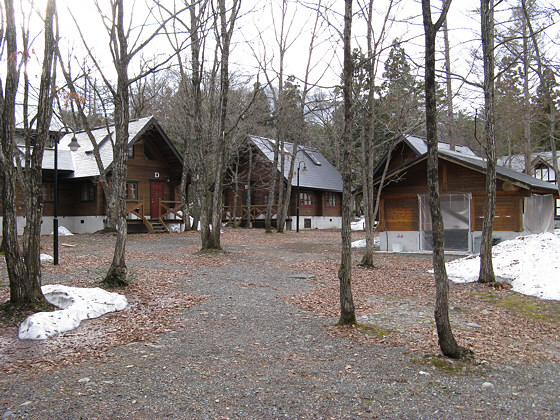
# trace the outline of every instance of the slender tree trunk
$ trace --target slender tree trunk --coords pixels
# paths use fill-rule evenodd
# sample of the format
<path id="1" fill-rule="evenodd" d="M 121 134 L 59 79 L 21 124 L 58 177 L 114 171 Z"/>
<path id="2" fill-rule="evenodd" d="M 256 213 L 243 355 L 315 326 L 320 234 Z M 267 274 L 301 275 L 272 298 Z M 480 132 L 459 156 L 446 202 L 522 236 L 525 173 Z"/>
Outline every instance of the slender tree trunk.
<path id="1" fill-rule="evenodd" d="M 486 180 L 486 201 L 485 216 L 483 221 L 480 256 L 480 263 L 479 282 L 484 283 L 490 283 L 495 281 L 495 278 L 492 261 L 492 237 L 495 212 L 496 190 L 496 153 L 494 129 L 494 49 L 493 0 L 481 0 L 481 22 L 484 64 L 485 124 L 484 128 L 485 137 L 484 141 L 487 161 Z"/>
<path id="2" fill-rule="evenodd" d="M 531 175 L 531 156 L 532 152 L 531 125 L 531 95 L 529 87 L 529 69 L 530 65 L 529 60 L 529 51 L 527 33 L 527 21 L 523 13 L 523 20 L 522 24 L 523 32 L 523 78 L 524 116 L 523 120 L 524 124 L 524 141 L 525 145 L 524 154 L 525 165 L 524 172 L 529 175 Z M 488 13 L 492 13 L 491 9 Z"/>
<path id="3" fill-rule="evenodd" d="M 342 242 L 341 263 L 338 273 L 340 288 L 340 313 L 339 325 L 350 325 L 356 323 L 356 317 L 351 286 L 352 266 L 351 239 L 351 203 L 352 199 L 351 184 L 351 159 L 353 124 L 353 102 L 352 93 L 353 63 L 351 45 L 352 15 L 352 0 L 345 0 L 344 29 L 343 33 L 344 55 L 343 74 L 342 78 L 344 103 L 344 129 L 342 141 L 343 155 L 342 175 L 343 183 L 342 212 L 342 225 L 341 236 Z"/>
<path id="4" fill-rule="evenodd" d="M 114 7 L 116 14 L 115 30 L 112 39 L 113 48 L 119 52 L 114 63 L 117 74 L 117 85 L 113 100 L 115 107 L 114 115 L 115 123 L 115 144 L 113 150 L 112 175 L 112 198 L 114 202 L 114 214 L 116 218 L 116 240 L 112 263 L 102 283 L 112 287 L 120 287 L 128 284 L 125 256 L 127 235 L 126 208 L 126 181 L 128 154 L 128 146 L 129 134 L 128 130 L 129 118 L 129 89 L 128 66 L 129 62 L 127 38 L 124 28 L 124 7 L 123 0 L 116 0 Z"/>
<path id="5" fill-rule="evenodd" d="M 449 31 L 446 18 L 443 25 L 444 41 L 445 58 L 446 80 L 446 91 L 447 113 L 447 133 L 450 150 L 454 151 L 455 149 L 454 122 L 452 80 L 451 73 L 451 61 L 449 39 Z"/>
<path id="6" fill-rule="evenodd" d="M 1 147 L 0 154 L 3 209 L 3 241 L 7 270 L 10 283 L 10 303 L 20 305 L 44 305 L 46 301 L 41 290 L 40 239 L 42 208 L 41 186 L 42 182 L 42 158 L 49 132 L 54 91 L 53 76 L 55 65 L 54 54 L 56 43 L 54 32 L 54 18 L 57 9 L 53 0 L 48 0 L 44 24 L 45 43 L 37 106 L 36 135 L 33 150 L 26 149 L 25 168 L 23 170 L 14 140 L 15 130 L 15 103 L 19 74 L 17 67 L 17 49 L 15 15 L 12 0 L 5 0 L 6 22 L 5 35 L 7 63 L 5 90 L 1 99 Z M 25 202 L 26 222 L 20 248 L 17 232 L 16 197 L 16 183 L 21 186 Z M 29 91 L 26 78 L 25 94 Z M 23 111 L 27 119 L 27 106 Z M 23 101 L 27 105 L 27 96 Z M 25 52 L 28 46 L 24 45 Z M 24 42 L 28 39 L 25 35 Z"/>
<path id="7" fill-rule="evenodd" d="M 439 196 L 438 163 L 437 112 L 435 73 L 435 45 L 436 35 L 443 22 L 450 4 L 450 0 L 444 1 L 443 10 L 436 24 L 432 23 L 430 0 L 422 0 L 422 5 L 425 36 L 425 68 L 426 126 L 428 150 L 427 176 L 428 180 L 429 202 L 431 213 L 432 226 L 434 275 L 436 284 L 436 295 L 435 318 L 440 348 L 445 356 L 456 358 L 463 357 L 468 351 L 458 345 L 452 333 L 448 312 L 449 288 L 444 256 L 444 229 Z"/>
<path id="8" fill-rule="evenodd" d="M 247 211 L 246 228 L 252 228 L 252 221 L 251 217 L 252 205 L 252 179 L 253 165 L 254 167 L 253 160 L 253 148 L 249 146 L 249 165 L 247 177 L 247 183 L 248 187 L 247 196 Z"/>

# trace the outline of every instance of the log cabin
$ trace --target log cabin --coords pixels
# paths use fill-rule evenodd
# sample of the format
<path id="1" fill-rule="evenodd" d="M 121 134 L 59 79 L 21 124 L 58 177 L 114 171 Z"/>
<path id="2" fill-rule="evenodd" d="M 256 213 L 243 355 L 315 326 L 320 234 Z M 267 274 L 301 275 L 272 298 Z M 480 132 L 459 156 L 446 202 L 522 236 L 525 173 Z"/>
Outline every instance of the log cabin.
<path id="1" fill-rule="evenodd" d="M 286 230 L 296 229 L 297 217 L 298 177 L 299 171 L 299 229 L 340 229 L 342 224 L 342 178 L 340 174 L 323 155 L 314 148 L 299 145 L 296 153 L 289 208 L 286 223 Z M 229 224 L 246 226 L 248 219 L 253 226 L 263 225 L 268 204 L 271 170 L 274 160 L 274 152 L 275 140 L 256 136 L 248 136 L 246 142 L 237 152 L 230 165 L 224 184 L 224 203 L 223 222 Z M 283 174 L 282 188 L 285 195 L 288 181 L 293 144 L 285 141 L 283 153 L 285 160 L 284 168 L 278 167 L 279 172 Z M 276 224 L 277 206 L 274 202 L 272 220 Z M 278 197 L 280 187 L 276 186 L 276 197 Z"/>
<path id="2" fill-rule="evenodd" d="M 550 183 L 559 188 L 560 175 L 555 172 L 553 152 L 549 151 L 533 153 L 530 157 L 531 158 L 529 172 L 534 177 Z M 498 158 L 498 164 L 509 168 L 519 172 L 525 172 L 525 155 L 512 155 Z M 555 227 L 560 227 L 560 198 L 555 201 L 555 213 L 554 217 L 555 221 Z M 560 156 L 557 155 L 556 160 L 557 158 L 558 168 L 560 165 Z"/>
<path id="3" fill-rule="evenodd" d="M 128 231 L 133 232 L 166 232 L 179 229 L 182 218 L 179 189 L 183 161 L 180 154 L 154 117 L 147 117 L 129 122 L 129 142 L 126 189 Z M 74 133 L 67 134 L 58 141 L 58 211 L 59 225 L 63 226 L 73 233 L 91 233 L 105 228 L 107 211 L 105 196 L 99 178 L 100 173 L 93 152 L 93 147 L 87 132 L 81 131 L 74 134 L 81 147 L 76 151 L 71 151 L 68 146 Z M 52 234 L 52 220 L 54 213 L 54 147 L 45 148 L 42 162 L 43 178 L 42 192 L 43 196 L 43 213 L 42 234 Z M 113 157 L 112 138 L 114 131 L 114 126 L 105 126 L 91 131 L 98 145 L 104 168 L 110 183 Z M 18 221 L 18 233 L 22 233 L 24 224 L 25 210 L 23 199 L 20 194 L 17 205 Z"/>
<path id="4" fill-rule="evenodd" d="M 390 159 L 388 170 L 380 197 L 379 216 L 380 249 L 386 251 L 431 251 L 431 219 L 428 201 L 427 174 L 427 145 L 425 140 L 408 135 L 394 146 L 391 153 L 385 156 L 374 171 L 375 185 L 379 186 L 386 160 Z M 458 146 L 453 152 L 447 144 L 439 143 L 438 154 L 440 194 L 444 222 L 446 251 L 479 252 L 482 226 L 485 210 L 485 182 L 486 162 L 466 147 Z M 503 166 L 497 166 L 497 191 L 493 238 L 495 243 L 522 235 L 553 230 L 554 199 L 559 196 L 555 185 L 528 175 L 519 173 Z"/>

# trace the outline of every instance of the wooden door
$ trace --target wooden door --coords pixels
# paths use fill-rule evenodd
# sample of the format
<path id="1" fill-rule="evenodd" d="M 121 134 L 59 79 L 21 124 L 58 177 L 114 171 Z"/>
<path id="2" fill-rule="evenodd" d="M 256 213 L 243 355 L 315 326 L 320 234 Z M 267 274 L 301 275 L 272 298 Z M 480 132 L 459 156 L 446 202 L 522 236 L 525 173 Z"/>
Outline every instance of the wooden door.
<path id="1" fill-rule="evenodd" d="M 160 199 L 163 200 L 163 182 L 159 181 L 150 181 L 151 210 L 150 214 L 152 218 L 158 218 L 160 215 L 160 208 L 159 203 Z"/>

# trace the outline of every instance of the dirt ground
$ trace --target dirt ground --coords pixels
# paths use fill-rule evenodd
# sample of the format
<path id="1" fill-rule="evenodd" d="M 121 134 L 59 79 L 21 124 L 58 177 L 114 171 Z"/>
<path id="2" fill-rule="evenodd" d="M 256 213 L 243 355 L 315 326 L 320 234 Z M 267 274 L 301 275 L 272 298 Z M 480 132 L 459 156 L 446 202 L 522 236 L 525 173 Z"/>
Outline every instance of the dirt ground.
<path id="1" fill-rule="evenodd" d="M 125 294 L 130 304 L 125 310 L 82 322 L 79 328 L 43 341 L 17 340 L 17 324 L 10 320 L 0 320 L 0 415 L 4 418 L 209 418 L 323 418 L 557 418 L 560 411 L 559 374 L 559 302 L 545 301 L 479 285 L 450 285 L 451 322 L 458 342 L 476 352 L 474 361 L 456 362 L 440 357 L 433 318 L 434 292 L 430 255 L 376 254 L 376 269 L 358 268 L 361 252 L 355 251 L 352 284 L 359 326 L 352 328 L 337 329 L 340 232 L 311 231 L 266 234 L 261 230 L 225 229 L 221 239 L 225 252 L 200 255 L 198 233 L 128 236 L 127 261 L 132 284 L 117 292 Z M 60 266 L 43 265 L 43 282 L 90 287 L 97 286 L 111 260 L 114 236 L 97 234 L 60 238 Z M 8 299 L 8 281 L 4 261 L 0 263 L 0 300 Z M 43 252 L 52 253 L 52 238 L 44 237 Z M 363 239 L 363 233 L 355 232 L 353 240 Z"/>
<path id="2" fill-rule="evenodd" d="M 46 369 L 61 364 L 75 363 L 81 359 L 104 357 L 108 349 L 131 342 L 147 340 L 154 335 L 173 329 L 177 314 L 204 301 L 205 296 L 198 296 L 177 290 L 182 278 L 189 277 L 191 269 L 235 265 L 237 258 L 251 258 L 257 263 L 308 276 L 312 287 L 309 291 L 285 297 L 285 301 L 322 316 L 337 318 L 339 310 L 337 268 L 339 263 L 340 233 L 331 231 L 313 231 L 267 235 L 261 230 L 225 229 L 222 238 L 225 254 L 213 256 L 198 255 L 199 239 L 197 232 L 165 235 L 129 235 L 127 259 L 133 282 L 123 291 L 131 303 L 129 309 L 123 312 L 84 322 L 83 327 L 40 344 L 17 340 L 17 324 L 3 320 L 0 324 L 0 371 L 8 373 L 24 368 Z M 365 269 L 358 266 L 361 250 L 354 250 L 355 265 L 353 269 L 352 287 L 359 327 L 352 330 L 331 329 L 331 333 L 353 340 L 371 341 L 389 346 L 401 346 L 419 354 L 438 354 L 438 348 L 433 313 L 435 289 L 432 275 L 427 272 L 431 265 L 431 257 L 424 255 L 377 253 L 375 269 Z M 450 283 L 450 314 L 453 330 L 459 343 L 472 349 L 478 361 L 525 363 L 560 360 L 560 303 L 525 296 L 509 291 L 476 284 L 462 285 Z M 95 287 L 110 262 L 114 237 L 104 234 L 66 236 L 60 239 L 60 266 L 45 264 L 43 268 L 43 284 L 56 283 L 85 287 Z M 3 260 L 0 264 L 0 301 L 8 300 L 9 294 L 7 274 Z M 51 237 L 43 237 L 43 252 L 52 253 Z M 354 232 L 353 240 L 364 238 L 362 232 Z"/>

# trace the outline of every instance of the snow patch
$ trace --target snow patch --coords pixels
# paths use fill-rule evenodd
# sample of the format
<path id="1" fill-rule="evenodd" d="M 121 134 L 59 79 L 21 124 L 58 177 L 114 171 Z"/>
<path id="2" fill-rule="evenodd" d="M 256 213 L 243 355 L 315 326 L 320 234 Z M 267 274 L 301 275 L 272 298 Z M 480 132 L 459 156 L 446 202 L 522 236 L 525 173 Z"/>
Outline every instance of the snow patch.
<path id="1" fill-rule="evenodd" d="M 59 226 L 58 229 L 58 236 L 73 236 L 74 234 L 67 229 L 67 228 L 63 226 Z M 54 232 L 50 234 L 52 235 L 51 236 L 55 233 Z"/>
<path id="2" fill-rule="evenodd" d="M 362 240 L 353 241 L 351 244 L 351 247 L 354 248 L 365 248 L 366 246 L 366 239 L 362 239 Z M 374 247 L 375 249 L 379 249 L 380 245 L 380 238 L 378 237 L 374 237 Z"/>
<path id="3" fill-rule="evenodd" d="M 40 312 L 32 315 L 21 323 L 18 335 L 20 339 L 42 340 L 54 335 L 77 328 L 84 319 L 96 318 L 106 313 L 123 310 L 127 305 L 127 300 L 125 296 L 116 293 L 108 292 L 99 288 L 81 288 L 58 285 L 46 285 L 41 287 L 47 301 L 62 309 L 52 312 Z"/>
<path id="4" fill-rule="evenodd" d="M 42 254 L 41 252 L 40 257 L 40 262 L 43 263 L 50 263 L 54 262 L 54 258 L 51 256 L 47 254 Z"/>
<path id="5" fill-rule="evenodd" d="M 498 280 L 505 281 L 512 284 L 512 290 L 524 294 L 546 299 L 560 300 L 560 246 L 560 230 L 556 230 L 554 234 L 546 232 L 539 234 L 524 236 L 502 242 L 492 248 L 492 258 L 495 275 Z M 458 283 L 464 283 L 477 281 L 480 268 L 480 262 L 479 255 L 475 255 L 445 263 L 449 279 Z"/>

